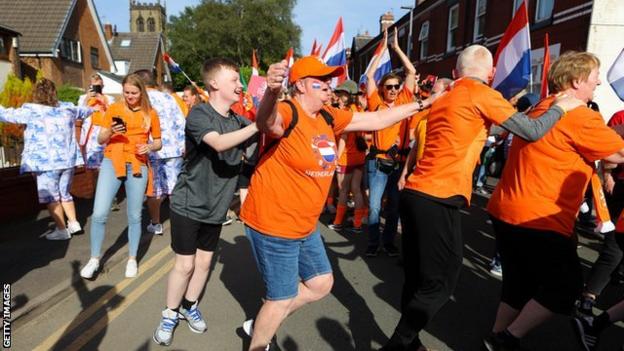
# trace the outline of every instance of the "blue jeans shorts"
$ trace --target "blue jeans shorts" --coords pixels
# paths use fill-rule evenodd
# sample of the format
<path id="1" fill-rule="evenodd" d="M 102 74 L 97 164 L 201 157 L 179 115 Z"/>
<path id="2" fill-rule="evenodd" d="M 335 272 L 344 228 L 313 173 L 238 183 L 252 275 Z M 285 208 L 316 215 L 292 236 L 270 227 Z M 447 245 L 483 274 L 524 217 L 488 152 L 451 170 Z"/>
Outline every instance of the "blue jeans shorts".
<path id="1" fill-rule="evenodd" d="M 288 239 L 271 236 L 261 233 L 245 225 L 246 236 L 249 240 L 259 270 L 265 284 L 267 300 L 284 300 L 296 297 L 298 293 L 298 286 L 301 281 L 306 281 L 320 275 L 331 273 L 332 271 L 319 230 L 317 229 L 307 237 L 300 239 Z"/>

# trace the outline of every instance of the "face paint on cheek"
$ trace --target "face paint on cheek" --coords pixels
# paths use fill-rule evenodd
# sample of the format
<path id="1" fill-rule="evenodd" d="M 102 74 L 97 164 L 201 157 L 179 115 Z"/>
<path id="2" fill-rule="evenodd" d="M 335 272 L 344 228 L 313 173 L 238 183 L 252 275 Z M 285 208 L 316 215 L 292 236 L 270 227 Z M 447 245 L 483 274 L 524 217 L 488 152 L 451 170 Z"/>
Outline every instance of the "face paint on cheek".
<path id="1" fill-rule="evenodd" d="M 311 85 L 313 89 L 318 90 L 322 89 L 321 88 L 321 84 L 319 83 L 312 83 L 312 85 Z"/>

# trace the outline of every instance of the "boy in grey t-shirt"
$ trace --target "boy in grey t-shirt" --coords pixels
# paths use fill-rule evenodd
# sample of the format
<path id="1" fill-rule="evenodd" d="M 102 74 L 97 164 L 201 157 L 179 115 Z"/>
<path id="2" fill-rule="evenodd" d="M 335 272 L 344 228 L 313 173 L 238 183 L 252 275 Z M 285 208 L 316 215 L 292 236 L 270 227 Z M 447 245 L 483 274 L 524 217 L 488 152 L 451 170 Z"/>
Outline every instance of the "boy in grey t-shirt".
<path id="1" fill-rule="evenodd" d="M 154 341 L 159 344 L 169 346 L 173 337 L 173 332 L 180 318 L 186 319 L 191 330 L 197 333 L 203 333 L 206 329 L 206 324 L 198 308 L 198 298 L 206 283 L 213 254 L 218 242 L 223 222 L 234 194 L 244 149 L 244 142 L 259 131 L 255 124 L 233 113 L 230 108 L 239 98 L 242 88 L 239 76 L 239 67 L 233 62 L 226 59 L 211 59 L 204 63 L 202 69 L 202 77 L 210 95 L 210 102 L 193 107 L 187 118 L 185 131 L 186 143 L 186 152 L 184 164 L 170 200 L 171 214 L 170 212 L 172 249 L 176 253 L 175 264 L 168 278 L 166 301 L 166 308 L 162 313 L 162 319 L 153 336 Z"/>

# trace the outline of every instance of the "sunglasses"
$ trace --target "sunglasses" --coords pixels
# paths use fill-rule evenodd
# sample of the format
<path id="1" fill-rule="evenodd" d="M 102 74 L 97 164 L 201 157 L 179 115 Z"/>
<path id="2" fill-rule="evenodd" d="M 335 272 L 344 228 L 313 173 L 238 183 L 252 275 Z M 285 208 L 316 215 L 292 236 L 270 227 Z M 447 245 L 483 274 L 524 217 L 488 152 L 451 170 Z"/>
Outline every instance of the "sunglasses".
<path id="1" fill-rule="evenodd" d="M 389 85 L 384 85 L 384 88 L 387 90 L 392 90 L 390 89 L 399 90 L 401 86 L 400 84 L 391 85 L 393 84 L 387 84 Z"/>

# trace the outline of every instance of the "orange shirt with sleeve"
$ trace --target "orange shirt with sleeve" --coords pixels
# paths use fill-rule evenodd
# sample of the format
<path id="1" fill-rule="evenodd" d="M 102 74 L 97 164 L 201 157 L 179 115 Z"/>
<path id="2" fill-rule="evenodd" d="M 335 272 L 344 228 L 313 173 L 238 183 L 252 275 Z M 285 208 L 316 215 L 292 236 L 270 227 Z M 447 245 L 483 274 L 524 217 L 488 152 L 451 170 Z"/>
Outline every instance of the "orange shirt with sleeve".
<path id="1" fill-rule="evenodd" d="M 353 112 L 329 107 L 324 107 L 333 117 L 333 129 L 320 114 L 314 117 L 307 115 L 297 101 L 292 100 L 298 111 L 298 122 L 287 137 L 283 137 L 261 157 L 251 180 L 247 197 L 241 210 L 241 217 L 245 224 L 266 235 L 290 239 L 304 238 L 314 231 L 328 194 L 337 163 L 336 136 L 340 135 L 353 118 Z M 284 129 L 290 125 L 292 118 L 292 108 L 284 102 L 277 105 Z"/>
<path id="2" fill-rule="evenodd" d="M 187 117 L 188 113 L 189 113 L 189 109 L 188 107 L 182 98 L 176 93 L 171 93 L 170 95 L 174 98 L 177 104 L 185 117 Z"/>
<path id="3" fill-rule="evenodd" d="M 362 151 L 358 150 L 356 141 L 358 137 L 364 138 L 363 133 L 359 132 L 351 132 L 347 134 L 347 139 L 345 144 L 345 148 L 340 156 L 339 156 L 338 165 L 343 167 L 350 166 L 357 166 L 365 164 L 366 150 Z M 361 108 L 353 104 L 349 109 L 354 112 L 362 112 Z"/>
<path id="4" fill-rule="evenodd" d="M 379 150 L 382 150 L 382 153 L 377 154 L 377 158 L 390 159 L 383 151 L 390 149 L 394 144 L 398 145 L 399 150 L 404 150 L 409 148 L 409 120 L 403 120 L 396 123 L 391 126 L 381 130 L 373 132 L 373 146 Z M 374 111 L 386 109 L 390 107 L 387 103 L 384 102 L 378 91 L 374 91 L 371 96 L 368 96 L 367 105 L 369 111 Z M 414 102 L 414 94 L 409 88 L 403 87 L 396 99 L 393 106 L 397 106 L 409 103 Z"/>
<path id="5" fill-rule="evenodd" d="M 109 106 L 103 118 L 102 125 L 107 128 L 111 128 L 113 121 L 113 117 L 119 117 L 126 123 L 126 132 L 122 134 L 114 134 L 109 141 L 104 150 L 104 156 L 111 159 L 117 177 L 122 177 L 126 176 L 126 163 L 131 163 L 133 174 L 141 174 L 140 167 L 147 164 L 147 155 L 140 155 L 136 153 L 137 144 L 147 144 L 149 135 L 154 139 L 160 139 L 161 135 L 160 124 L 158 116 L 155 110 L 151 109 L 146 117 L 142 110 L 134 112 L 127 108 L 124 102 L 120 101 Z"/>
<path id="6" fill-rule="evenodd" d="M 515 137 L 500 181 L 488 204 L 488 212 L 496 218 L 510 224 L 540 230 L 553 231 L 569 237 L 572 235 L 578 211 L 583 200 L 585 191 L 592 175 L 594 162 L 610 155 L 624 148 L 624 140 L 606 125 L 600 114 L 586 107 L 582 106 L 566 113 L 545 136 L 536 142 L 530 143 L 520 138 Z M 534 118 L 545 112 L 554 103 L 554 95 L 539 103 L 529 115 Z"/>
<path id="7" fill-rule="evenodd" d="M 460 195 L 469 205 L 472 191 L 472 174 L 486 140 L 489 129 L 492 123 L 501 124 L 516 112 L 512 105 L 498 92 L 479 80 L 467 77 L 455 81 L 450 91 L 436 100 L 432 106 L 427 119 L 427 127 L 424 153 L 406 182 L 406 188 L 440 199 L 446 199 Z"/>

